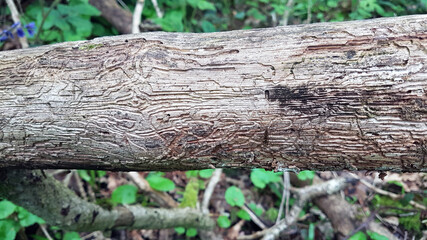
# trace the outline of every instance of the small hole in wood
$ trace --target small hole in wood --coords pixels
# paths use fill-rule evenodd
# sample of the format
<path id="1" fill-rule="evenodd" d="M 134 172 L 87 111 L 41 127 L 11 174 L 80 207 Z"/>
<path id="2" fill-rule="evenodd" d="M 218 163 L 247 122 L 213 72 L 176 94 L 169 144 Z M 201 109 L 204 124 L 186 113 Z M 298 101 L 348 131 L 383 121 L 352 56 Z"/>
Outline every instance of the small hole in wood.
<path id="1" fill-rule="evenodd" d="M 268 99 L 269 99 L 269 94 L 270 96 L 269 91 L 270 90 L 265 90 L 265 98 Z"/>

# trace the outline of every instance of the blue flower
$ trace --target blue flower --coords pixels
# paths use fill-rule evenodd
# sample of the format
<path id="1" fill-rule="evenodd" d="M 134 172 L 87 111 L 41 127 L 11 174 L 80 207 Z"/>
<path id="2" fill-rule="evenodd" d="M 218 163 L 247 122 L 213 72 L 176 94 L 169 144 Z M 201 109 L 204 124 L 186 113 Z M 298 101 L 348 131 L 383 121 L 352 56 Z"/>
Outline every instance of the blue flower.
<path id="1" fill-rule="evenodd" d="M 25 36 L 25 33 L 21 27 L 20 26 L 17 30 L 17 35 L 22 38 L 23 37 Z"/>
<path id="2" fill-rule="evenodd" d="M 3 30 L 3 35 L 7 37 L 8 38 L 14 39 L 14 37 L 13 33 L 8 30 Z"/>
<path id="3" fill-rule="evenodd" d="M 7 29 L 0 32 L 0 42 L 6 41 L 8 39 L 14 39 L 14 37 L 13 30 L 16 29 L 16 33 L 20 38 L 25 37 L 25 32 L 23 28 L 21 26 L 20 22 L 16 22 Z M 31 22 L 27 24 L 23 27 L 27 30 L 29 36 L 33 37 L 36 29 L 36 26 L 34 22 Z"/>
<path id="4" fill-rule="evenodd" d="M 26 29 L 30 37 L 31 36 L 32 38 L 32 35 L 33 37 L 36 29 L 36 26 L 34 22 L 31 22 L 26 25 L 25 26 Z"/>

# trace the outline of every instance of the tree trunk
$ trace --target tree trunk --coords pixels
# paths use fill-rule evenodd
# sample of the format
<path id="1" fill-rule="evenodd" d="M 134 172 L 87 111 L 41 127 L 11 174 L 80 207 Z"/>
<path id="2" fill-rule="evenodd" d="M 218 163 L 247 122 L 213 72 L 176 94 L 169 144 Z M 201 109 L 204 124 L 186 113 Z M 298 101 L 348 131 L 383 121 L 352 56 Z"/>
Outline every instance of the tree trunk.
<path id="1" fill-rule="evenodd" d="M 23 50 L 0 52 L 0 167 L 33 168 L 76 168 L 122 170 L 176 170 L 221 167 L 259 167 L 278 170 L 290 169 L 426 171 L 427 139 L 427 53 L 427 15 L 410 16 L 338 23 L 325 23 L 252 30 L 202 34 L 168 33 L 161 32 L 100 38 L 90 41 L 64 43 Z"/>

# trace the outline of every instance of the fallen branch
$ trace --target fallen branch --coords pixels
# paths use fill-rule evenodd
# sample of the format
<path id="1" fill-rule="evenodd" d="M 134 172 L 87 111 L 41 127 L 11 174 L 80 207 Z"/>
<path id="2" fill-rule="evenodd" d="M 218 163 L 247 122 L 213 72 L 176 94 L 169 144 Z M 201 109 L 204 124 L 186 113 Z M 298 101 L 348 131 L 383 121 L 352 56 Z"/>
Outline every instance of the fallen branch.
<path id="1" fill-rule="evenodd" d="M 39 171 L 0 169 L 0 197 L 5 198 L 27 209 L 45 220 L 47 224 L 60 227 L 65 230 L 82 231 L 91 231 L 117 229 L 158 229 L 178 227 L 206 229 L 212 229 L 215 224 L 213 220 L 207 215 L 200 212 L 195 209 L 186 208 L 174 209 L 146 208 L 139 206 L 120 206 L 111 210 L 107 210 L 95 204 L 85 201 L 78 197 L 70 190 L 54 179 L 50 176 L 45 176 Z"/>
<path id="2" fill-rule="evenodd" d="M 253 239 L 255 235 L 257 238 L 262 236 L 264 240 L 272 240 L 277 238 L 279 234 L 290 226 L 296 223 L 298 219 L 299 214 L 307 201 L 320 196 L 334 193 L 346 187 L 348 183 L 352 182 L 355 180 L 353 179 L 337 178 L 320 184 L 309 186 L 300 189 L 292 188 L 291 187 L 291 191 L 296 195 L 297 199 L 290 211 L 288 216 L 280 221 L 276 224 L 269 228 L 248 236 L 241 236 L 237 239 Z"/>

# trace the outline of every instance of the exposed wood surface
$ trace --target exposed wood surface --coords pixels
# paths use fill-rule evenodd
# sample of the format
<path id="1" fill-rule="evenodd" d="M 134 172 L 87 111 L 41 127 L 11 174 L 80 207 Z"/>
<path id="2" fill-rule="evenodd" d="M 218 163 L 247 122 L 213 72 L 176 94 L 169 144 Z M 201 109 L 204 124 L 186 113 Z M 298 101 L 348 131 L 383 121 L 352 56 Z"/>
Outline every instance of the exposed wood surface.
<path id="1" fill-rule="evenodd" d="M 0 52 L 0 167 L 41 168 L 89 168 L 123 170 L 174 170 L 219 167 L 259 167 L 278 170 L 286 169 L 427 171 L 427 71 L 427 15 L 415 15 L 403 17 L 336 23 L 326 23 L 218 33 L 194 34 L 156 32 L 103 38 L 82 42 L 71 42 L 23 50 Z"/>

